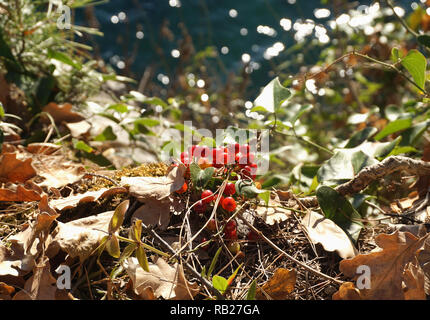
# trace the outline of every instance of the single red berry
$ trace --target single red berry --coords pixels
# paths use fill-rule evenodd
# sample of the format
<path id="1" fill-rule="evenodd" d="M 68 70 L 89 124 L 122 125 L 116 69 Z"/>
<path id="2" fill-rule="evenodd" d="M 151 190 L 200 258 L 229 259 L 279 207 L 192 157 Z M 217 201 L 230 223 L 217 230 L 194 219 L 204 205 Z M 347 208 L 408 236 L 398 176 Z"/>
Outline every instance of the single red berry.
<path id="1" fill-rule="evenodd" d="M 208 231 L 215 232 L 217 230 L 217 226 L 216 221 L 215 219 L 210 219 L 206 227 Z"/>
<path id="2" fill-rule="evenodd" d="M 224 194 L 229 196 L 234 195 L 236 191 L 235 184 L 236 183 L 227 183 L 225 188 L 224 190 Z"/>
<path id="3" fill-rule="evenodd" d="M 235 230 L 236 230 L 236 228 L 237 224 L 235 220 L 231 220 L 226 224 L 225 229 L 227 232 L 231 232 Z"/>
<path id="4" fill-rule="evenodd" d="M 205 202 L 206 204 L 211 202 L 214 198 L 213 193 L 211 190 L 204 190 L 201 195 L 201 198 L 204 204 Z"/>
<path id="5" fill-rule="evenodd" d="M 206 202 L 205 204 L 202 200 L 198 200 L 200 201 L 197 201 L 195 205 L 193 207 L 193 211 L 196 213 L 203 213 L 205 212 L 207 207 Z"/>
<path id="6" fill-rule="evenodd" d="M 229 212 L 233 212 L 236 208 L 236 202 L 232 197 L 228 197 L 223 200 L 222 205 L 223 209 L 224 209 Z"/>
<path id="7" fill-rule="evenodd" d="M 231 231 L 226 231 L 224 237 L 224 239 L 229 240 L 234 240 L 238 239 L 237 232 L 237 230 L 235 229 Z"/>
<path id="8" fill-rule="evenodd" d="M 188 164 L 189 160 L 189 153 L 185 151 L 180 154 L 180 159 L 182 163 L 187 164 Z"/>
<path id="9" fill-rule="evenodd" d="M 185 193 L 187 191 L 188 187 L 187 183 L 185 181 L 183 185 L 178 191 L 177 189 L 176 193 L 181 194 Z"/>

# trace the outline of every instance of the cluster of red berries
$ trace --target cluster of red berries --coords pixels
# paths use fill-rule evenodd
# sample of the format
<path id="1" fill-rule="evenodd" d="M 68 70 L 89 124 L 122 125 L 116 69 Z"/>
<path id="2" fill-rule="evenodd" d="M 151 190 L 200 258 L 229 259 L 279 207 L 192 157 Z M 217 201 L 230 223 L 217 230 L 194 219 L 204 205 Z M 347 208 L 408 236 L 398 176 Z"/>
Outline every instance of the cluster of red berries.
<path id="1" fill-rule="evenodd" d="M 238 143 L 232 144 L 226 147 L 222 147 L 212 148 L 205 146 L 194 145 L 189 148 L 189 150 L 181 153 L 180 158 L 181 162 L 188 166 L 195 158 L 198 165 L 202 168 L 212 167 L 221 168 L 227 166 L 234 166 L 236 170 L 241 175 L 255 180 L 256 174 L 258 167 L 255 162 L 255 154 L 250 151 L 250 146 L 247 144 L 242 145 Z"/>
<path id="2" fill-rule="evenodd" d="M 206 146 L 193 145 L 188 150 L 181 153 L 180 158 L 181 162 L 187 167 L 193 162 L 198 164 L 201 169 L 212 167 L 216 168 L 216 176 L 223 178 L 217 181 L 220 181 L 227 179 L 234 180 L 239 177 L 242 179 L 250 179 L 255 180 L 258 167 L 255 161 L 255 154 L 251 152 L 248 144 L 242 145 L 237 143 L 224 147 L 210 148 Z M 206 229 L 212 233 L 217 232 L 224 224 L 224 239 L 228 241 L 229 250 L 233 253 L 240 252 L 240 246 L 238 242 L 237 225 L 235 220 L 230 218 L 230 214 L 236 210 L 237 206 L 236 201 L 242 197 L 236 193 L 236 186 L 234 182 L 227 182 L 222 194 L 213 192 L 219 185 L 213 184 L 207 189 L 191 193 L 193 201 L 192 209 L 194 213 L 201 215 L 207 212 L 210 204 L 216 202 L 220 196 L 218 206 L 223 209 L 221 212 L 226 222 L 217 223 L 216 219 L 211 219 L 208 223 Z M 186 181 L 180 190 L 175 191 L 180 194 L 185 193 L 188 189 L 188 185 Z M 206 236 L 200 240 L 203 243 L 207 242 Z M 206 250 L 210 247 L 205 244 L 202 248 Z M 249 240 L 254 240 L 252 235 L 248 235 Z M 189 172 L 185 176 L 189 178 Z M 230 175 L 228 174 L 233 172 L 236 174 Z"/>

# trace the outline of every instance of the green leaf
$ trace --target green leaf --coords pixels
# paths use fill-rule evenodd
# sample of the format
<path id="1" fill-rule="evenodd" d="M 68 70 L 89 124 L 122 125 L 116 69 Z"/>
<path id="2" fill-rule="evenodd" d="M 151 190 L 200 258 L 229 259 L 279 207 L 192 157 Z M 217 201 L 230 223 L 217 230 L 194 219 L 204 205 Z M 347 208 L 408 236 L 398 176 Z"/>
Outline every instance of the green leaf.
<path id="1" fill-rule="evenodd" d="M 249 199 L 257 197 L 260 194 L 267 192 L 267 190 L 262 190 L 257 188 L 253 182 L 248 180 L 238 180 L 235 184 L 235 188 L 238 195 L 241 195 Z"/>
<path id="2" fill-rule="evenodd" d="M 5 111 L 2 103 L 0 101 L 0 118 L 3 119 L 5 115 Z"/>
<path id="3" fill-rule="evenodd" d="M 391 134 L 400 131 L 404 130 L 412 126 L 412 119 L 408 118 L 409 119 L 399 119 L 391 122 L 386 126 L 374 137 L 375 141 L 378 141 Z"/>
<path id="4" fill-rule="evenodd" d="M 291 92 L 286 88 L 282 86 L 280 82 L 278 77 L 274 79 L 267 85 L 263 89 L 259 96 L 258 96 L 254 102 L 254 104 L 257 108 L 259 106 L 264 108 L 268 112 L 274 113 L 279 109 L 282 103 L 286 100 L 291 97 Z"/>
<path id="5" fill-rule="evenodd" d="M 421 54 L 418 50 L 414 49 L 409 51 L 407 55 L 401 60 L 401 64 L 406 68 L 411 75 L 417 85 L 421 88 L 425 90 L 426 69 L 427 63 L 426 59 L 423 54 Z"/>
<path id="6" fill-rule="evenodd" d="M 113 214 L 109 224 L 108 231 L 110 233 L 114 233 L 119 230 L 119 229 L 123 223 L 126 211 L 128 210 L 129 204 L 129 200 L 125 200 L 118 205 Z"/>
<path id="7" fill-rule="evenodd" d="M 215 168 L 213 167 L 209 167 L 203 170 L 195 163 L 191 163 L 190 166 L 190 173 L 193 184 L 198 188 L 202 188 L 206 186 L 206 185 L 213 176 L 215 172 Z"/>
<path id="8" fill-rule="evenodd" d="M 305 113 L 313 109 L 313 105 L 308 105 L 292 104 L 285 107 L 284 110 L 286 112 L 287 116 L 286 121 L 283 122 L 283 124 L 290 127 L 294 127 L 297 120 Z"/>
<path id="9" fill-rule="evenodd" d="M 389 155 L 392 150 L 399 144 L 402 138 L 401 135 L 394 140 L 390 142 L 384 143 L 380 143 L 375 149 L 374 153 L 374 157 L 380 158 L 384 158 Z"/>
<path id="10" fill-rule="evenodd" d="M 107 240 L 105 249 L 111 256 L 115 258 L 119 258 L 120 256 L 120 251 L 119 242 L 118 238 L 114 235 L 112 235 L 111 234 L 110 239 Z"/>
<path id="11" fill-rule="evenodd" d="M 85 142 L 81 141 L 77 141 L 74 146 L 75 149 L 83 151 L 87 153 L 91 153 L 93 152 L 93 148 L 88 145 Z"/>
<path id="12" fill-rule="evenodd" d="M 120 104 L 115 104 L 111 105 L 106 109 L 108 110 L 112 110 L 116 111 L 120 113 L 126 113 L 128 110 L 128 106 L 124 104 L 118 103 Z"/>
<path id="13" fill-rule="evenodd" d="M 112 141 L 117 139 L 117 137 L 113 131 L 112 127 L 110 126 L 109 126 L 105 128 L 103 132 L 94 138 L 94 141 Z"/>
<path id="14" fill-rule="evenodd" d="M 207 137 L 203 137 L 201 142 L 198 144 L 201 146 L 207 146 L 211 148 L 216 148 L 217 145 L 215 140 L 213 138 Z"/>
<path id="15" fill-rule="evenodd" d="M 272 187 L 274 187 L 280 184 L 286 184 L 288 181 L 287 177 L 284 176 L 280 174 L 276 174 L 269 177 L 263 182 L 262 187 L 264 189 L 268 189 Z"/>
<path id="16" fill-rule="evenodd" d="M 394 47 L 393 46 L 391 53 L 391 59 L 393 62 L 394 63 L 398 63 L 403 57 L 403 53 L 398 48 Z"/>
<path id="17" fill-rule="evenodd" d="M 424 34 L 417 36 L 417 38 L 418 42 L 422 45 L 428 48 L 430 48 L 430 35 Z"/>
<path id="18" fill-rule="evenodd" d="M 147 128 L 145 127 L 152 127 L 156 126 L 160 124 L 160 121 L 156 119 L 146 118 L 141 118 L 134 121 L 135 128 L 138 132 L 142 133 L 146 133 L 147 132 Z"/>
<path id="19" fill-rule="evenodd" d="M 269 204 L 270 196 L 270 191 L 268 190 L 264 192 L 259 194 L 258 197 L 264 201 L 267 206 Z"/>
<path id="20" fill-rule="evenodd" d="M 352 154 L 351 161 L 352 167 L 353 165 L 354 174 L 356 174 L 362 170 L 362 169 L 375 163 L 374 159 L 369 156 L 363 152 L 359 151 Z"/>
<path id="21" fill-rule="evenodd" d="M 345 148 L 353 148 L 359 145 L 370 138 L 372 136 L 378 131 L 377 128 L 371 127 L 367 127 L 362 130 L 357 132 L 350 138 L 345 146 Z"/>
<path id="22" fill-rule="evenodd" d="M 128 258 L 132 255 L 134 251 L 137 247 L 137 245 L 135 244 L 130 244 L 126 246 L 126 247 L 122 253 L 120 257 L 119 263 L 121 264 L 124 260 Z"/>
<path id="23" fill-rule="evenodd" d="M 402 140 L 399 144 L 401 146 L 415 146 L 419 140 L 419 139 L 427 129 L 430 125 L 430 121 L 425 121 L 416 124 L 407 129 L 401 134 Z"/>
<path id="24" fill-rule="evenodd" d="M 82 69 L 82 65 L 81 64 L 76 62 L 71 58 L 67 55 L 63 53 L 58 51 L 54 51 L 48 48 L 48 58 L 50 58 L 56 60 L 73 67 L 74 68 L 78 70 L 80 70 Z"/>
<path id="25" fill-rule="evenodd" d="M 218 260 L 218 258 L 222 250 L 222 247 L 219 247 L 219 248 L 215 254 L 207 273 L 207 276 L 208 278 L 211 277 L 212 273 L 215 268 L 216 264 Z"/>
<path id="26" fill-rule="evenodd" d="M 216 289 L 222 293 L 220 294 L 224 294 L 228 287 L 228 284 L 227 279 L 221 276 L 215 275 L 212 280 L 213 286 Z"/>
<path id="27" fill-rule="evenodd" d="M 137 242 L 139 242 L 141 241 L 142 227 L 142 220 L 138 219 L 136 219 L 134 223 L 132 228 L 130 230 L 130 238 Z"/>
<path id="28" fill-rule="evenodd" d="M 255 300 L 256 292 L 256 280 L 253 280 L 248 291 L 246 298 L 246 300 Z"/>
<path id="29" fill-rule="evenodd" d="M 336 223 L 340 227 L 356 242 L 363 225 L 360 221 L 361 217 L 359 213 L 355 210 L 349 201 L 345 197 L 341 195 L 333 188 L 326 186 L 319 186 L 316 192 L 316 195 L 320 206 L 326 218 L 330 219 Z"/>
<path id="30" fill-rule="evenodd" d="M 3 35 L 3 31 L 1 27 L 0 29 L 0 58 L 2 57 L 6 60 L 5 62 L 6 68 L 10 71 L 12 70 L 16 72 L 20 72 L 22 68 L 18 62 L 15 58 L 10 48 L 4 39 Z"/>
<path id="31" fill-rule="evenodd" d="M 149 269 L 149 265 L 146 253 L 143 247 L 142 246 L 138 246 L 136 252 L 136 257 L 139 263 L 139 264 L 142 268 L 144 270 L 148 272 L 150 271 Z"/>

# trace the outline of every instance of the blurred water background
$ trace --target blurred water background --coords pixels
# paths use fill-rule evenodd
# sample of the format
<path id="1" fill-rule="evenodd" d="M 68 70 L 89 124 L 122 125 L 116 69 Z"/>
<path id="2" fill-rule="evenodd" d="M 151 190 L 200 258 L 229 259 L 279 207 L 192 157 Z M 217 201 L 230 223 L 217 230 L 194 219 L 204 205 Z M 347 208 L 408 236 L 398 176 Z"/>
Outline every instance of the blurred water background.
<path id="1" fill-rule="evenodd" d="M 160 86 L 170 86 L 172 81 L 171 77 L 185 55 L 201 54 L 214 57 L 211 74 L 223 79 L 231 73 L 247 72 L 251 80 L 249 95 L 254 95 L 257 90 L 275 76 L 278 65 L 283 65 L 283 71 L 296 73 L 301 66 L 287 63 L 293 55 L 305 64 L 312 64 L 316 62 L 323 47 L 331 41 L 330 33 L 341 25 L 364 28 L 370 19 L 377 18 L 378 1 L 313 0 L 139 0 L 113 0 L 84 11 L 78 11 L 76 17 L 78 24 L 89 25 L 100 28 L 105 37 L 90 37 L 97 55 L 115 68 L 118 73 L 140 79 L 150 67 L 152 81 L 159 82 Z M 410 11 L 419 0 L 398 0 L 396 4 L 400 14 Z M 188 76 L 187 80 L 190 85 L 197 86 L 197 79 Z M 347 14 L 351 10 L 356 13 Z"/>

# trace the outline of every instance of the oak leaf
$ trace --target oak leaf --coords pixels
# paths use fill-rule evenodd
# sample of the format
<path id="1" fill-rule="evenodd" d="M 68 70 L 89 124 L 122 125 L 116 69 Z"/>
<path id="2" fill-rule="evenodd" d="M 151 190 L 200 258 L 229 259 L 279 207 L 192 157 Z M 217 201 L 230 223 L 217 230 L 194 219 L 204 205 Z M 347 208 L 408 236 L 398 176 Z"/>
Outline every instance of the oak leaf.
<path id="1" fill-rule="evenodd" d="M 259 206 L 256 210 L 256 214 L 265 221 L 268 225 L 273 225 L 277 222 L 281 222 L 287 220 L 290 215 L 291 215 L 291 211 L 282 207 L 282 205 L 277 194 L 274 199 L 269 199 L 268 206 Z"/>
<path id="2" fill-rule="evenodd" d="M 296 270 L 292 269 L 278 268 L 274 273 L 271 279 L 263 285 L 262 289 L 258 289 L 256 295 L 256 299 L 261 300 L 266 300 L 269 298 L 275 300 L 283 300 L 287 299 L 289 295 L 293 292 L 296 282 L 297 274 Z M 268 295 L 269 297 L 265 296 Z"/>
<path id="3" fill-rule="evenodd" d="M 77 122 L 81 121 L 85 119 L 82 115 L 73 111 L 72 110 L 72 106 L 70 103 L 62 104 L 64 105 L 59 105 L 53 102 L 51 102 L 43 108 L 43 111 L 50 114 L 56 123 L 60 123 L 64 122 L 69 123 Z"/>
<path id="4" fill-rule="evenodd" d="M 35 169 L 32 164 L 32 159 L 30 158 L 23 160 L 17 159 L 17 153 L 4 153 L 0 159 L 0 179 L 4 182 L 23 183 L 32 178 L 37 174 Z"/>
<path id="5" fill-rule="evenodd" d="M 375 242 L 382 250 L 360 255 L 348 260 L 344 260 L 340 262 L 340 271 L 344 273 L 347 277 L 353 278 L 357 277 L 357 268 L 364 265 L 370 267 L 370 289 L 359 289 L 360 299 L 367 300 L 404 300 L 411 296 L 404 293 L 413 288 L 403 288 L 404 285 L 412 285 L 411 276 L 415 281 L 414 286 L 415 294 L 419 288 L 424 289 L 424 282 L 419 279 L 416 272 L 407 267 L 410 262 L 414 263 L 416 260 L 417 252 L 422 246 L 428 235 L 421 238 L 416 237 L 408 232 L 401 232 L 397 231 L 392 234 L 382 234 L 376 237 Z M 418 295 L 414 294 L 415 298 Z"/>
<path id="6" fill-rule="evenodd" d="M 37 201 L 41 199 L 41 195 L 37 190 L 31 189 L 27 189 L 25 186 L 19 185 L 8 188 L 1 188 L 0 191 L 0 201 L 22 202 L 26 202 Z"/>

